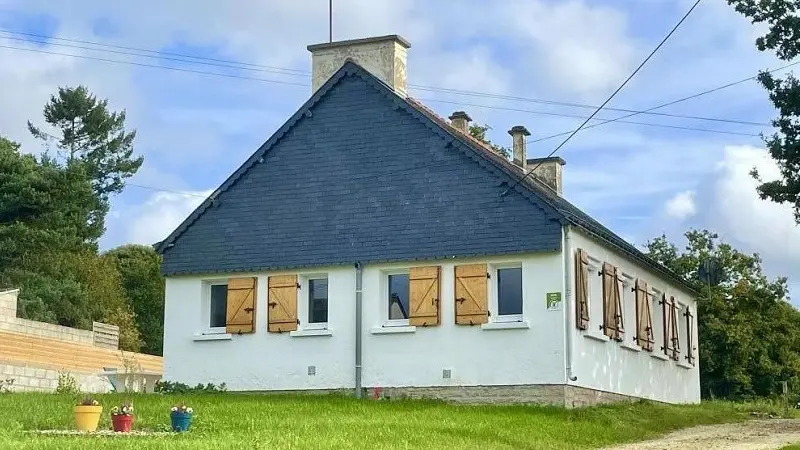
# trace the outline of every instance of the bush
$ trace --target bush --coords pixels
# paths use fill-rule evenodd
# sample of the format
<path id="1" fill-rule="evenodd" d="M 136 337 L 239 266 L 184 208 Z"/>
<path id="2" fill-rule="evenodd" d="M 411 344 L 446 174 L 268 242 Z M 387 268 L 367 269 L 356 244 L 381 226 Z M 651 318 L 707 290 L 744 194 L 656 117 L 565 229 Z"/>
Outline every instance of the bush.
<path id="1" fill-rule="evenodd" d="M 5 379 L 0 379 L 0 394 L 4 393 L 8 393 L 12 392 L 12 387 L 16 379 L 12 378 L 7 378 Z"/>
<path id="2" fill-rule="evenodd" d="M 69 394 L 73 395 L 79 393 L 78 383 L 76 378 L 68 372 L 59 371 L 58 376 L 58 381 L 56 389 L 56 393 L 61 394 Z"/>
<path id="3" fill-rule="evenodd" d="M 193 387 L 180 382 L 162 381 L 158 381 L 155 385 L 154 389 L 156 393 L 169 394 L 205 393 L 219 393 L 226 392 L 227 388 L 225 382 L 218 385 L 211 383 L 204 385 L 201 383 Z"/>

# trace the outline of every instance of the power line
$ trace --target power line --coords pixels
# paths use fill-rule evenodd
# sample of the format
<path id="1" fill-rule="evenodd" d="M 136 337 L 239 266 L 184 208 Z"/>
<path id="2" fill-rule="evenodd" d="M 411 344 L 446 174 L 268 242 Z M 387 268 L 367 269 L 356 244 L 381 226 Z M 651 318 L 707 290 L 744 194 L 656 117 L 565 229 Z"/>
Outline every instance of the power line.
<path id="1" fill-rule="evenodd" d="M 250 63 L 226 59 L 219 59 L 186 54 L 162 51 L 137 47 L 117 45 L 85 40 L 64 38 L 32 33 L 4 29 L 0 29 L 0 33 L 6 34 L 27 36 L 32 37 L 63 42 L 87 44 L 97 46 L 124 50 L 135 51 L 167 56 L 185 58 L 245 66 L 256 68 L 267 69 L 296 73 L 310 76 L 311 72 L 303 70 Z M 44 42 L 48 44 L 53 44 L 50 42 Z"/>
<path id="2" fill-rule="evenodd" d="M 725 89 L 756 79 L 758 75 L 756 75 L 710 89 L 694 94 L 675 100 L 664 103 L 642 111 L 629 114 L 612 119 L 605 120 L 599 123 L 585 126 L 583 130 L 592 128 L 610 123 L 617 122 L 640 114 L 649 112 L 702 96 Z M 535 143 L 569 134 L 574 132 L 581 131 L 576 129 L 563 132 L 539 138 L 525 141 L 529 143 Z M 800 64 L 800 60 L 774 69 L 766 71 L 766 73 L 772 73 L 792 67 L 796 65 Z"/>
<path id="3" fill-rule="evenodd" d="M 130 61 L 126 61 L 102 58 L 83 55 L 79 55 L 36 49 L 0 45 L 0 48 L 24 51 L 54 55 L 65 56 L 111 63 L 137 66 L 168 70 L 191 73 L 229 78 L 249 80 L 288 85 L 308 87 L 308 84 L 290 82 L 278 80 L 244 76 L 214 72 L 201 71 L 197 70 L 141 63 Z"/>
<path id="4" fill-rule="evenodd" d="M 611 101 L 643 67 L 657 52 L 667 41 L 694 10 L 702 0 L 696 0 L 692 6 L 664 38 L 642 62 L 623 82 L 592 114 L 560 144 L 546 157 L 551 157 L 557 152 L 599 112 L 603 109 L 603 107 Z M 503 192 L 500 196 L 503 196 L 533 173 L 543 162 L 539 162 L 537 165 Z"/>
<path id="5" fill-rule="evenodd" d="M 160 55 L 155 55 L 143 54 L 126 51 L 114 50 L 71 44 L 66 44 L 54 42 L 49 42 L 45 40 L 36 40 L 28 38 L 21 38 L 10 36 L 5 36 L 4 39 L 19 41 L 27 43 L 32 43 L 63 47 L 108 53 L 129 56 L 148 58 L 160 60 L 180 62 L 208 66 L 250 71 L 280 74 L 280 75 L 297 76 L 309 78 L 308 76 L 294 73 L 286 73 L 273 69 L 262 69 L 211 62 L 197 61 Z"/>
<path id="6" fill-rule="evenodd" d="M 421 101 L 436 103 L 444 103 L 464 106 L 520 112 L 539 115 L 586 119 L 588 116 L 523 109 L 497 106 L 467 103 L 425 98 L 416 98 Z M 701 128 L 655 123 L 619 120 L 618 122 L 642 126 L 676 129 L 713 133 L 756 137 L 760 134 Z M 611 119 L 592 118 L 591 120 L 606 121 L 607 123 Z M 527 140 L 526 143 L 538 141 Z M 764 124 L 766 127 L 770 124 Z"/>
<path id="7" fill-rule="evenodd" d="M 130 186 L 149 190 L 166 192 L 171 193 L 187 196 L 193 196 L 205 199 L 205 198 L 209 197 L 208 196 L 186 191 L 180 191 L 161 188 L 143 185 L 131 183 L 125 183 L 125 186 Z"/>
<path id="8" fill-rule="evenodd" d="M 6 39 L 46 45 L 51 45 L 139 57 L 158 59 L 217 67 L 278 74 L 290 76 L 309 77 L 311 72 L 301 70 L 256 64 L 226 59 L 220 59 L 127 46 L 108 44 L 95 41 L 54 37 L 45 35 L 4 29 L 0 29 L 0 33 L 7 34 Z M 566 102 L 546 99 L 530 98 L 464 90 L 409 84 L 414 90 L 418 90 L 451 94 L 489 98 L 493 98 L 517 102 L 528 102 L 576 108 L 587 108 L 594 109 L 598 106 L 570 102 Z M 727 119 L 644 111 L 621 108 L 606 107 L 605 110 L 680 118 L 758 126 L 769 126 L 769 124 L 755 122 Z M 95 47 L 56 43 L 52 41 L 87 44 Z M 125 51 L 108 50 L 109 48 L 127 50 Z M 13 35 L 26 36 L 30 38 L 13 37 Z M 39 38 L 45 40 L 34 40 L 29 37 Z M 149 53 L 149 54 L 134 53 L 130 51 Z"/>
<path id="9" fill-rule="evenodd" d="M 589 109 L 599 108 L 595 105 L 576 103 L 505 95 L 485 93 L 480 92 L 436 87 L 431 87 L 409 84 L 408 86 L 416 90 L 435 92 L 441 92 L 459 95 L 472 96 L 486 98 L 491 98 L 519 102 L 525 102 Z M 658 112 L 651 112 L 622 108 L 606 107 L 604 110 L 630 113 L 635 112 L 642 114 L 676 118 L 680 118 L 697 120 L 760 126 L 770 126 L 769 123 L 747 121 L 688 115 L 675 114 Z"/>

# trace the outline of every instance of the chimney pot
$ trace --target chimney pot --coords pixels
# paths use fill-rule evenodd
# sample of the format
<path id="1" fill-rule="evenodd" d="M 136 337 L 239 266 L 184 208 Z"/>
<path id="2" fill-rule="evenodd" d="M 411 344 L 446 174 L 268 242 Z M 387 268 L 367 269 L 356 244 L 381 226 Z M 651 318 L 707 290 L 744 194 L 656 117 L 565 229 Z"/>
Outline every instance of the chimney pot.
<path id="1" fill-rule="evenodd" d="M 312 91 L 316 92 L 347 60 L 351 60 L 367 70 L 393 89 L 399 95 L 405 98 L 407 86 L 406 64 L 407 58 L 407 50 L 411 44 L 399 35 L 387 35 L 383 36 L 310 45 L 306 48 L 312 53 Z"/>
<path id="2" fill-rule="evenodd" d="M 566 164 L 565 160 L 560 157 L 553 157 L 527 159 L 527 165 L 533 169 L 533 177 L 535 178 L 553 190 L 560 196 L 563 194 L 562 167 Z"/>
<path id="3" fill-rule="evenodd" d="M 513 163 L 525 170 L 526 166 L 526 146 L 525 137 L 529 136 L 530 133 L 525 126 L 518 125 L 511 128 L 508 132 L 512 137 Z"/>
<path id="4" fill-rule="evenodd" d="M 469 122 L 472 120 L 465 111 L 455 111 L 449 118 L 451 121 L 451 125 L 465 134 L 469 134 Z"/>

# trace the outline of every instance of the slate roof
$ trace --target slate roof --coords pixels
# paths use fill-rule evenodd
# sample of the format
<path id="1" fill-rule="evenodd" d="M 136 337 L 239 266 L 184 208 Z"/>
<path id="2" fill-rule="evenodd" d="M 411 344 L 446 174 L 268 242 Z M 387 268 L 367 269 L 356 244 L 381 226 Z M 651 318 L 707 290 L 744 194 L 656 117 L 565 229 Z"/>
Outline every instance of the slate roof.
<path id="1" fill-rule="evenodd" d="M 457 147 L 473 152 L 473 159 L 477 159 L 484 168 L 498 175 L 504 175 L 501 187 L 515 185 L 513 189 L 527 198 L 544 212 L 546 216 L 559 221 L 563 225 L 570 224 L 619 251 L 686 289 L 695 292 L 694 288 L 674 273 L 648 256 L 585 213 L 548 187 L 531 176 L 516 184 L 524 175 L 521 168 L 495 152 L 487 145 L 451 126 L 449 122 L 418 101 L 410 97 L 400 97 L 389 86 L 354 62 L 348 61 L 265 143 L 191 214 L 164 240 L 154 245 L 157 251 L 163 254 L 208 208 L 212 207 L 220 194 L 229 189 L 254 165 L 263 159 L 266 152 L 280 141 L 304 115 L 310 115 L 311 108 L 346 75 L 356 75 L 367 81 L 395 101 L 396 106 L 404 108 L 421 119 L 429 119 L 433 126 L 428 126 L 439 134 L 443 133 L 462 145 Z"/>

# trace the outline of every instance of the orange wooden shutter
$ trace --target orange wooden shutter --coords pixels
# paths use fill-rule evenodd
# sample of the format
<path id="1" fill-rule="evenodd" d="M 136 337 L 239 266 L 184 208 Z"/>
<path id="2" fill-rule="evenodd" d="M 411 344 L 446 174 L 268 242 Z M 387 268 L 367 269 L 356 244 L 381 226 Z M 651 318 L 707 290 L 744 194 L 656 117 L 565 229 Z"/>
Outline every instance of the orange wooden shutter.
<path id="1" fill-rule="evenodd" d="M 586 330 L 589 324 L 589 314 L 588 295 L 589 291 L 588 266 L 588 254 L 582 249 L 578 249 L 575 255 L 575 275 L 576 323 L 577 329 Z"/>
<path id="2" fill-rule="evenodd" d="M 433 326 L 439 324 L 439 308 L 440 266 L 430 266 L 428 267 L 413 267 L 409 269 L 409 281 L 410 301 L 409 324 L 417 326 Z"/>
<path id="3" fill-rule="evenodd" d="M 603 263 L 602 269 L 603 299 L 603 323 L 602 328 L 605 335 L 611 338 L 616 338 L 616 293 L 618 290 L 615 273 L 617 268 L 608 263 Z"/>
<path id="4" fill-rule="evenodd" d="M 614 279 L 616 288 L 614 292 L 615 299 L 614 297 L 615 334 L 614 338 L 617 340 L 622 340 L 624 336 L 624 320 L 623 297 L 624 285 L 620 277 L 620 273 L 619 269 L 615 267 L 614 272 Z"/>
<path id="5" fill-rule="evenodd" d="M 662 294 L 662 299 L 660 303 L 662 307 L 663 337 L 662 350 L 664 354 L 671 357 L 672 355 L 672 339 L 671 335 L 672 331 L 672 326 L 671 322 L 672 316 L 672 309 L 670 301 L 667 298 L 666 294 Z"/>
<path id="6" fill-rule="evenodd" d="M 486 264 L 474 264 L 470 265 L 455 266 L 455 298 L 456 324 L 463 325 L 469 325 L 482 324 L 488 322 L 488 285 L 487 281 L 488 275 L 488 269 Z"/>
<path id="7" fill-rule="evenodd" d="M 238 334 L 254 333 L 257 277 L 247 277 L 245 278 L 234 278 L 228 279 L 226 305 L 226 333 Z"/>
<path id="8" fill-rule="evenodd" d="M 298 284 L 296 275 L 286 275 L 282 276 L 270 276 L 268 284 L 268 332 L 280 332 L 293 331 L 297 329 L 297 296 Z"/>
<path id="9" fill-rule="evenodd" d="M 687 343 L 686 358 L 690 365 L 695 365 L 695 358 L 693 344 L 693 338 L 694 318 L 688 306 L 685 313 L 686 318 L 687 338 Z"/>
<path id="10" fill-rule="evenodd" d="M 637 326 L 635 339 L 638 345 L 647 351 L 653 351 L 653 342 L 652 315 L 647 282 L 637 278 L 635 287 L 636 315 Z"/>
<path id="11" fill-rule="evenodd" d="M 671 324 L 672 352 L 672 359 L 678 361 L 680 352 L 680 338 L 678 330 L 678 324 L 677 313 L 678 307 L 677 303 L 673 297 L 671 297 L 671 312 L 670 310 L 671 318 L 670 320 Z"/>

